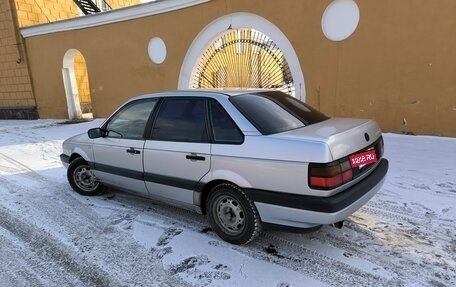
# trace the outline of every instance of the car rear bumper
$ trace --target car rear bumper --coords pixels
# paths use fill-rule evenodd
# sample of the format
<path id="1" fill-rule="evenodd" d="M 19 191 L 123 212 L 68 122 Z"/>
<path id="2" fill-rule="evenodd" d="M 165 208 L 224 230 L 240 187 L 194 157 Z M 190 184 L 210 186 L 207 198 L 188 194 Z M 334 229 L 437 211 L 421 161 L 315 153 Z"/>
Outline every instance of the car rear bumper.
<path id="1" fill-rule="evenodd" d="M 374 170 L 365 178 L 355 185 L 333 196 L 328 197 L 303 196 L 292 194 L 287 194 L 275 192 L 247 189 L 247 192 L 253 200 L 263 222 L 279 225 L 302 228 L 309 228 L 317 225 L 334 223 L 345 219 L 359 209 L 371 199 L 381 188 L 384 182 L 386 174 L 388 170 L 388 160 L 382 159 Z"/>

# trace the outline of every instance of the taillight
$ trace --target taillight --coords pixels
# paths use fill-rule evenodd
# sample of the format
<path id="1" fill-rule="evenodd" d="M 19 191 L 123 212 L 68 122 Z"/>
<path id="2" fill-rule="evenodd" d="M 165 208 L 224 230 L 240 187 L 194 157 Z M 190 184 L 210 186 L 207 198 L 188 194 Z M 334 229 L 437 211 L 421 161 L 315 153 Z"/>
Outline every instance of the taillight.
<path id="1" fill-rule="evenodd" d="M 326 164 L 322 164 L 312 163 L 309 164 L 309 187 L 315 189 L 319 189 L 326 190 L 333 189 L 353 179 L 353 171 L 348 160 L 345 161 Z"/>
<path id="2" fill-rule="evenodd" d="M 349 160 L 350 156 L 346 157 L 330 163 L 309 163 L 308 172 L 308 180 L 310 188 L 324 190 L 328 190 L 336 188 L 352 180 L 357 178 L 374 166 L 375 166 L 375 163 L 369 163 L 352 168 Z M 381 159 L 384 153 L 384 144 L 383 139 L 381 136 L 374 144 L 364 149 L 354 153 L 351 155 L 354 155 L 375 149 L 378 161 Z"/>

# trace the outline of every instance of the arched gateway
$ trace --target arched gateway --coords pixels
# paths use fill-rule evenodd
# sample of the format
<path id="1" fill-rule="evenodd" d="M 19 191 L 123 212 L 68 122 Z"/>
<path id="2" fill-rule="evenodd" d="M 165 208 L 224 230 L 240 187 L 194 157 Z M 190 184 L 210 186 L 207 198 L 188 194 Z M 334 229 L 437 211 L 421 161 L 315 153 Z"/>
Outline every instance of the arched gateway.
<path id="1" fill-rule="evenodd" d="M 195 39 L 188 50 L 181 69 L 178 86 L 179 89 L 198 88 L 272 88 L 281 90 L 305 101 L 305 86 L 304 79 L 296 53 L 287 38 L 275 25 L 263 18 L 249 13 L 234 13 L 222 17 L 214 21 L 204 28 Z"/>
<path id="2" fill-rule="evenodd" d="M 84 118 L 92 118 L 92 113 L 91 100 L 89 83 L 87 71 L 87 66 L 83 55 L 77 49 L 69 49 L 65 54 L 63 60 L 62 74 L 68 108 L 68 116 L 70 120 L 76 120 Z"/>

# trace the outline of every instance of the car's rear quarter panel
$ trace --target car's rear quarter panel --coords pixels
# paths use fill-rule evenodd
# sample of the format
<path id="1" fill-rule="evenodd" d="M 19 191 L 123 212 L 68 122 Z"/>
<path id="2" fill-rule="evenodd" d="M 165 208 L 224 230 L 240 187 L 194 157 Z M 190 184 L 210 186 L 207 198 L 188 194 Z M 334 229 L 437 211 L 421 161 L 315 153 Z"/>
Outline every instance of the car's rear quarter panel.
<path id="1" fill-rule="evenodd" d="M 213 180 L 226 180 L 234 183 L 244 188 L 251 188 L 297 194 L 322 196 L 322 191 L 309 190 L 307 181 L 308 161 L 331 161 L 331 156 L 329 150 L 326 144 L 314 141 L 300 142 L 286 140 L 282 140 L 265 136 L 246 136 L 243 145 L 237 145 L 213 144 L 211 154 L 211 171 L 203 180 L 207 182 Z"/>

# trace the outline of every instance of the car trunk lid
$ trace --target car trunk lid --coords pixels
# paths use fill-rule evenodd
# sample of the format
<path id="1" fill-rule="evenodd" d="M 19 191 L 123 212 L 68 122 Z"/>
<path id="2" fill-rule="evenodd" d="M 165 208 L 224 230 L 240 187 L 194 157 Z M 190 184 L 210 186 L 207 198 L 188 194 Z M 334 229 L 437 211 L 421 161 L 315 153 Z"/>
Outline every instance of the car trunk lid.
<path id="1" fill-rule="evenodd" d="M 274 135 L 275 136 L 285 139 L 300 140 L 307 140 L 325 142 L 329 148 L 334 161 L 363 150 L 374 144 L 381 136 L 381 131 L 377 123 L 373 120 L 357 119 L 332 118 L 325 121 L 293 130 Z"/>

